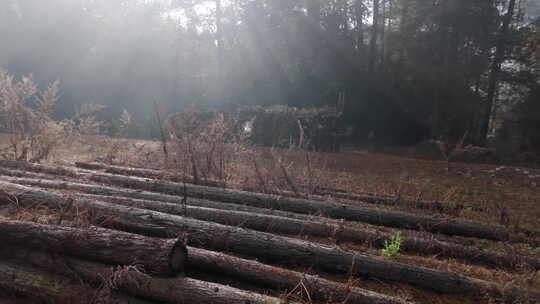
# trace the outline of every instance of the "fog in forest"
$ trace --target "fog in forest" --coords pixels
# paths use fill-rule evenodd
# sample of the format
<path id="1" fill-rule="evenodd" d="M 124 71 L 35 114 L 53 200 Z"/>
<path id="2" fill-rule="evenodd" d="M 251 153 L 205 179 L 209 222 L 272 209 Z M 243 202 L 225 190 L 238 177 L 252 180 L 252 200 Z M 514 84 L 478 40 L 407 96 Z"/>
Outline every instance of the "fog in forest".
<path id="1" fill-rule="evenodd" d="M 56 80 L 60 80 L 60 99 L 54 113 L 57 118 L 69 117 L 81 104 L 94 103 L 109 106 L 101 115 L 106 119 L 117 117 L 125 108 L 143 127 L 152 125 L 155 102 L 165 114 L 180 111 L 192 104 L 198 111 L 219 110 L 230 111 L 245 105 L 305 107 L 342 106 L 344 125 L 353 126 L 357 137 L 377 134 L 377 139 L 390 144 L 413 144 L 428 138 L 457 139 L 468 133 L 467 141 L 481 145 L 511 116 L 526 148 L 540 147 L 539 126 L 534 122 L 540 120 L 538 48 L 538 18 L 540 6 L 536 1 L 496 0 L 423 1 L 417 0 L 225 0 L 207 1 L 187 0 L 167 1 L 73 0 L 5 0 L 0 2 L 0 67 L 19 79 L 31 73 L 38 86 L 43 87 Z"/>

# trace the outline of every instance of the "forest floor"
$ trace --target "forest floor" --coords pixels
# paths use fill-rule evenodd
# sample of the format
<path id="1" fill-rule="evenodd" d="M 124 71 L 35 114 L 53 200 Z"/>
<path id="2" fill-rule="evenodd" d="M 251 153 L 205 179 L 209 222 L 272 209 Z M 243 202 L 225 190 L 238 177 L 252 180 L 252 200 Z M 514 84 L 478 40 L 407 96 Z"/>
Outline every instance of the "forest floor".
<path id="1" fill-rule="evenodd" d="M 258 178 L 254 169 L 253 158 L 256 158 L 263 175 L 282 175 L 282 170 L 275 171 L 271 164 L 282 159 L 293 183 L 304 184 L 312 183 L 318 186 L 337 189 L 352 193 L 368 193 L 395 196 L 405 199 L 433 200 L 448 204 L 463 203 L 474 206 L 485 207 L 493 211 L 488 214 L 466 209 L 456 216 L 463 218 L 493 223 L 498 223 L 540 232 L 540 169 L 521 166 L 490 164 L 481 164 L 456 161 L 450 163 L 450 171 L 445 160 L 430 160 L 408 154 L 404 156 L 393 153 L 370 152 L 369 149 L 351 148 L 342 153 L 310 152 L 296 150 L 256 147 L 251 150 L 243 153 L 227 168 L 226 177 L 228 187 L 239 189 L 261 190 Z M 123 141 L 119 150 L 115 155 L 115 163 L 120 165 L 155 169 L 180 170 L 181 168 L 166 167 L 160 143 L 153 141 Z M 93 137 L 85 143 L 61 149 L 53 159 L 63 162 L 90 161 L 101 160 L 108 151 L 101 137 Z M 278 188 L 291 188 L 285 181 Z M 315 171 L 310 178 L 308 166 Z"/>
<path id="2" fill-rule="evenodd" d="M 254 147 L 248 152 L 242 151 L 227 168 L 225 178 L 227 188 L 262 192 L 272 185 L 276 191 L 297 192 L 297 185 L 312 185 L 340 190 L 346 193 L 368 193 L 395 198 L 396 203 L 391 205 L 372 205 L 383 210 L 397 210 L 415 214 L 464 219 L 490 224 L 504 225 L 515 235 L 526 240 L 519 242 L 505 242 L 455 236 L 451 236 L 345 221 L 344 225 L 357 228 L 393 233 L 400 231 L 407 235 L 465 245 L 503 254 L 540 258 L 540 169 L 486 164 L 452 162 L 449 171 L 446 161 L 428 160 L 413 157 L 373 152 L 359 148 L 340 153 L 307 152 L 298 150 L 280 150 L 261 147 Z M 397 261 L 456 273 L 506 286 L 510 284 L 529 290 L 540 290 L 540 271 L 516 265 L 515 269 L 505 269 L 480 265 L 467 261 L 419 253 L 415 254 L 405 253 L 393 258 Z M 418 303 L 498 303 L 494 299 L 462 297 L 458 294 L 443 295 L 417 288 L 406 284 L 366 278 L 357 278 L 353 284 L 367 289 Z M 185 166 L 167 167 L 160 142 L 123 140 L 114 156 L 115 165 L 173 171 L 185 170 Z M 108 152 L 103 137 L 92 137 L 81 143 L 61 148 L 53 157 L 50 164 L 65 165 L 80 161 L 87 162 L 100 161 Z M 31 212 L 4 206 L 0 211 L 0 215 L 17 219 L 54 223 L 59 216 L 52 211 L 42 208 Z M 443 210 L 432 210 L 418 209 L 406 204 L 399 203 L 405 200 L 433 200 L 449 206 Z M 342 248 L 376 256 L 383 256 L 380 249 L 352 243 L 339 243 Z M 348 204 L 365 206 L 365 203 L 324 195 L 307 194 L 311 199 L 339 201 Z M 347 275 L 316 273 L 322 276 L 336 281 L 347 282 L 352 278 Z M 324 244 L 337 245 L 332 240 L 302 236 L 302 239 Z M 460 203 L 470 207 L 458 209 L 452 207 Z M 295 270 L 312 272 L 312 270 L 299 267 Z M 285 181 L 276 175 L 288 175 Z M 276 162 L 284 165 L 276 168 Z"/>

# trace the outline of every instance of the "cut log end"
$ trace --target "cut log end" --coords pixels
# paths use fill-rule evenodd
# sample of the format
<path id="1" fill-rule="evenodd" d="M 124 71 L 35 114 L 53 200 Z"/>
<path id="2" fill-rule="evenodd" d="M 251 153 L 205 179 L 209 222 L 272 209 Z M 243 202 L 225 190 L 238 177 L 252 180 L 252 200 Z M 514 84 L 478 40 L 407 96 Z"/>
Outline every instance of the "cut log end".
<path id="1" fill-rule="evenodd" d="M 187 248 L 185 244 L 182 240 L 178 239 L 175 241 L 169 256 L 169 267 L 171 270 L 170 276 L 174 276 L 179 275 L 184 273 L 188 260 L 188 252 Z"/>

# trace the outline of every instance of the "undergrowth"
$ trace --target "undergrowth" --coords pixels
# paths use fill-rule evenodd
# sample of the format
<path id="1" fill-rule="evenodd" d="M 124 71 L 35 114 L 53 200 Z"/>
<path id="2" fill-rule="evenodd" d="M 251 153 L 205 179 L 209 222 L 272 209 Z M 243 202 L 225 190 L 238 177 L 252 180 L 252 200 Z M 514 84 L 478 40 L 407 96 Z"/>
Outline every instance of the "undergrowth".
<path id="1" fill-rule="evenodd" d="M 399 257 L 400 248 L 401 244 L 401 234 L 399 231 L 392 235 L 390 239 L 385 241 L 384 243 L 384 247 L 381 251 L 384 257 L 395 258 Z"/>
<path id="2" fill-rule="evenodd" d="M 63 147 L 72 147 L 74 143 L 88 144 L 88 137 L 101 135 L 107 129 L 111 129 L 111 124 L 97 119 L 95 115 L 107 107 L 95 104 L 84 104 L 76 109 L 74 116 L 68 119 L 60 120 L 53 119 L 55 107 L 60 95 L 60 82 L 56 81 L 50 84 L 44 90 L 40 91 L 34 81 L 32 75 L 25 76 L 18 80 L 12 75 L 5 71 L 0 70 L 0 131 L 8 134 L 8 142 L 0 147 L 0 158 L 5 159 L 34 162 L 41 162 L 54 158 L 56 152 Z M 131 114 L 124 110 L 118 122 L 113 136 L 106 136 L 102 137 L 98 146 L 102 149 L 103 159 L 106 163 L 111 163 L 118 158 L 127 142 L 125 138 L 127 128 L 132 122 Z"/>

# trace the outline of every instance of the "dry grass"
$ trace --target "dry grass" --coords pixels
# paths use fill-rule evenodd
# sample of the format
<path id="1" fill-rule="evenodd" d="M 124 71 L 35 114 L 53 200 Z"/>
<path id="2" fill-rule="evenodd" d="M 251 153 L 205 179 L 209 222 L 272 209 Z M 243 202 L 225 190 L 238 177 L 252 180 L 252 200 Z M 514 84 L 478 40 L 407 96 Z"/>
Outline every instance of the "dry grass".
<path id="1" fill-rule="evenodd" d="M 518 232 L 523 229 L 534 231 L 540 234 L 540 209 L 537 205 L 540 200 L 540 170 L 458 162 L 452 162 L 452 170 L 448 170 L 448 160 L 428 160 L 391 154 L 356 151 L 341 153 L 308 152 L 296 149 L 283 149 L 251 146 L 240 136 L 235 135 L 232 122 L 219 115 L 204 123 L 194 120 L 188 115 L 177 122 L 181 130 L 168 142 L 169 151 L 168 160 L 164 155 L 161 142 L 113 138 L 82 131 L 75 132 L 79 139 L 69 146 L 58 145 L 53 161 L 65 162 L 103 160 L 107 162 L 129 166 L 167 169 L 181 175 L 190 175 L 198 179 L 214 179 L 225 181 L 228 187 L 272 193 L 293 193 L 305 195 L 313 195 L 317 187 L 325 187 L 341 189 L 348 192 L 384 194 L 409 199 L 435 200 L 448 204 L 450 210 L 453 203 L 463 203 L 484 208 L 490 212 L 479 212 L 467 207 L 453 216 L 485 222 L 504 224 Z M 398 261 L 455 272 L 504 284 L 515 284 L 540 290 L 539 274 L 524 268 L 509 272 L 490 269 L 449 259 L 401 254 Z M 0 207 L 0 216 L 43 223 L 55 224 L 67 222 L 80 227 L 114 219 L 97 218 L 85 210 L 65 210 L 56 212 L 37 206 L 31 209 L 22 209 L 15 203 Z M 370 280 L 354 280 L 350 277 L 323 275 L 329 278 L 389 294 L 417 300 L 423 303 L 476 303 L 472 300 L 449 296 L 440 296 L 404 285 Z M 531 237 L 529 244 L 510 244 L 454 237 L 447 240 L 511 254 L 516 253 L 540 257 L 540 238 Z M 312 240 L 380 256 L 380 251 L 369 247 L 349 244 L 337 244 L 331 240 L 321 240 L 314 238 Z M 309 294 L 300 284 L 287 296 L 309 299 Z M 357 227 L 393 232 L 398 230 L 359 223 L 343 223 Z M 86 130 L 96 126 L 96 122 L 89 116 L 75 124 Z M 388 207 L 420 213 L 433 213 L 436 211 L 414 210 L 409 206 L 396 206 Z M 14 134 L 0 136 L 0 144 L 12 142 Z M 127 125 L 131 119 L 126 113 L 121 120 Z"/>
<path id="2" fill-rule="evenodd" d="M 178 173 L 193 175 L 193 163 L 198 164 L 196 169 L 201 178 L 222 178 L 227 181 L 228 187 L 265 192 L 289 192 L 300 191 L 309 193 L 314 187 L 320 186 L 340 189 L 354 193 L 374 193 L 384 195 L 399 196 L 405 199 L 435 200 L 448 204 L 450 210 L 453 203 L 462 203 L 489 209 L 488 213 L 482 213 L 465 208 L 455 215 L 463 218 L 485 222 L 506 224 L 511 228 L 525 229 L 540 232 L 540 209 L 537 205 L 540 200 L 540 169 L 509 167 L 497 170 L 500 166 L 494 165 L 453 162 L 451 172 L 447 171 L 447 161 L 428 160 L 391 154 L 356 151 L 345 153 L 309 152 L 298 150 L 263 147 L 248 147 L 236 144 L 220 143 L 219 153 L 197 153 L 195 148 L 191 152 L 175 154 L 178 158 L 187 162 L 178 162 L 176 167 L 165 163 L 160 143 L 156 141 L 126 140 L 121 153 L 126 156 L 114 163 L 130 166 L 172 170 Z M 104 136 L 86 136 L 86 145 L 81 144 L 60 148 L 58 160 L 70 162 L 103 159 L 109 150 L 101 144 Z M 198 159 L 190 160 L 190 156 L 197 155 Z M 177 151 L 190 151 L 179 147 Z M 205 148 L 201 151 L 213 151 Z M 404 210 L 410 207 L 402 206 Z"/>

